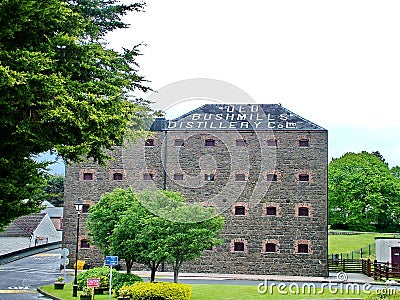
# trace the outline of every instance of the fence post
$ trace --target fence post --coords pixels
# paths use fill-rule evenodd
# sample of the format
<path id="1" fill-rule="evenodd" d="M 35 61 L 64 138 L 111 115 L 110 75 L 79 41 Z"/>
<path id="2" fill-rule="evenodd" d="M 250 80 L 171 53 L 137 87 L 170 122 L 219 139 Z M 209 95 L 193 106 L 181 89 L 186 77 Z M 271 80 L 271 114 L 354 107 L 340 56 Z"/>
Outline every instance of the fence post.
<path id="1" fill-rule="evenodd" d="M 387 264 L 385 267 L 385 275 L 387 281 L 388 279 L 388 273 L 389 267 Z"/>
<path id="2" fill-rule="evenodd" d="M 368 254 L 370 257 L 371 253 L 371 244 L 369 244 L 368 247 Z"/>
<path id="3" fill-rule="evenodd" d="M 367 264 L 367 274 L 370 278 L 371 274 L 371 261 L 368 257 Z"/>
<path id="4" fill-rule="evenodd" d="M 377 279 L 377 275 L 378 269 L 377 261 L 375 258 L 374 263 L 374 272 L 373 277 L 375 281 Z"/>
<path id="5" fill-rule="evenodd" d="M 360 251 L 360 258 L 362 258 L 363 254 L 363 248 L 361 248 Z"/>

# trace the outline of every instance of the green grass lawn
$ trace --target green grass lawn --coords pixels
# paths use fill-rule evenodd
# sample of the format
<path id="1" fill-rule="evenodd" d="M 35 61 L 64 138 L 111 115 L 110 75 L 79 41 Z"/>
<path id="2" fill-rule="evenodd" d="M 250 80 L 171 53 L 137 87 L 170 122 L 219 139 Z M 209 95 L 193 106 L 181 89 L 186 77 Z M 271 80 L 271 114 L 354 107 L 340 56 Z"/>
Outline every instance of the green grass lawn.
<path id="1" fill-rule="evenodd" d="M 256 280 L 252 286 L 242 285 L 231 285 L 209 284 L 195 284 L 191 285 L 192 289 L 192 295 L 191 300 L 223 300 L 262 299 L 338 299 L 363 298 L 367 295 L 363 294 L 359 295 L 355 294 L 341 294 L 340 291 L 335 294 L 331 294 L 328 289 L 324 289 L 323 293 L 317 294 L 320 290 L 316 288 L 316 294 L 313 293 L 309 294 L 306 289 L 306 293 L 301 293 L 294 294 L 288 289 L 283 290 L 286 295 L 279 293 L 275 286 L 271 291 L 270 289 L 264 294 L 259 293 L 257 286 L 260 283 Z M 67 284 L 63 290 L 55 290 L 53 286 L 48 286 L 42 287 L 42 289 L 52 295 L 64 300 L 77 300 L 80 298 L 72 298 L 72 284 Z M 94 296 L 96 300 L 104 300 L 108 299 L 108 294 Z"/>
<path id="2" fill-rule="evenodd" d="M 287 295 L 279 293 L 275 287 L 272 291 L 268 290 L 266 294 L 260 294 L 257 289 L 258 281 L 254 281 L 254 285 L 250 286 L 243 285 L 195 284 L 191 285 L 192 289 L 192 300 L 225 300 L 248 299 L 336 299 L 365 298 L 366 294 L 356 295 L 349 294 L 349 295 L 338 293 L 334 294 L 330 293 L 326 288 L 322 294 L 306 294 L 298 293 L 294 294 L 286 289 Z M 328 253 L 347 253 L 367 246 L 375 242 L 375 237 L 383 236 L 394 236 L 382 233 L 361 233 L 363 234 L 345 235 L 329 235 L 328 248 Z M 72 284 L 67 284 L 64 290 L 54 290 L 53 286 L 46 286 L 41 289 L 63 300 L 78 300 L 79 298 L 72 298 Z M 108 300 L 108 294 L 96 295 L 94 299 L 101 300 Z"/>
<path id="3" fill-rule="evenodd" d="M 328 242 L 328 254 L 335 253 L 345 253 L 350 252 L 354 250 L 358 250 L 363 247 L 367 247 L 370 243 L 371 244 L 375 243 L 375 237 L 383 237 L 394 236 L 382 233 L 361 233 L 363 234 L 347 235 L 329 235 Z"/>

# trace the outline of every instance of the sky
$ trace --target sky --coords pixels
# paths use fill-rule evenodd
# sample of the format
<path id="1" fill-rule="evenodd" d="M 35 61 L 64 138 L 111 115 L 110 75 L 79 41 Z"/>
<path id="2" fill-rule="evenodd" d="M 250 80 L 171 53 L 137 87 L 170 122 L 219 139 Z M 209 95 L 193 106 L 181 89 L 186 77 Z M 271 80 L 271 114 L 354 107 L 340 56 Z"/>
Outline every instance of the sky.
<path id="1" fill-rule="evenodd" d="M 257 103 L 279 103 L 299 115 L 327 129 L 329 133 L 329 158 L 338 157 L 347 152 L 380 151 L 390 166 L 400 165 L 400 37 L 400 0 L 250 0 L 245 1 L 229 0 L 147 0 L 145 12 L 128 14 L 124 19 L 132 27 L 111 33 L 107 37 L 108 46 L 116 49 L 129 48 L 140 43 L 145 44 L 140 48 L 143 55 L 138 58 L 140 66 L 139 73 L 149 80 L 149 86 L 157 90 L 178 81 L 196 78 L 208 78 L 226 82 L 243 90 Z"/>

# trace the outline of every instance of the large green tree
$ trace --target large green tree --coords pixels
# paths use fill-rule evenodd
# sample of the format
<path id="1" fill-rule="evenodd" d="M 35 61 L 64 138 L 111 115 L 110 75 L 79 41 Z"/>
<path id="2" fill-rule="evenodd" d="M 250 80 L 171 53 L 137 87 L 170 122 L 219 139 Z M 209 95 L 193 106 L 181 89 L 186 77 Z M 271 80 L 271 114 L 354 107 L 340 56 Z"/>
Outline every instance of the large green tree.
<path id="1" fill-rule="evenodd" d="M 353 230 L 371 231 L 374 230 L 396 230 L 400 229 L 400 181 L 392 173 L 385 162 L 374 153 L 360 152 L 362 153 L 347 153 L 340 157 L 331 161 L 328 168 L 329 222 L 333 228 L 343 228 Z"/>
<path id="2" fill-rule="evenodd" d="M 123 28 L 127 26 L 120 18 L 129 11 L 138 11 L 145 7 L 143 3 L 124 5 L 112 0 L 78 0 L 74 1 L 58 0 L 1 0 L 0 5 L 0 198 L 0 229 L 15 218 L 36 210 L 41 200 L 38 196 L 45 181 L 43 177 L 45 165 L 37 163 L 34 157 L 40 153 L 47 151 L 56 152 L 68 162 L 91 158 L 96 162 L 103 163 L 108 158 L 105 151 L 123 143 L 128 138 L 138 136 L 149 119 L 151 112 L 147 102 L 133 95 L 139 90 L 145 91 L 149 89 L 143 85 L 144 78 L 138 74 L 136 60 L 139 52 L 137 47 L 119 52 L 106 47 L 105 35 L 114 29 Z"/>
<path id="3" fill-rule="evenodd" d="M 205 208 L 198 205 L 186 205 L 179 193 L 168 191 L 149 191 L 137 192 L 131 189 L 116 189 L 111 193 L 104 195 L 97 204 L 91 207 L 87 225 L 93 242 L 106 254 L 117 255 L 126 261 L 128 274 L 130 272 L 133 262 L 141 263 L 147 266 L 151 271 L 150 281 L 154 281 L 157 268 L 164 261 L 172 262 L 176 280 L 177 282 L 179 269 L 183 262 L 199 257 L 203 250 L 219 243 L 217 236 L 221 230 L 224 223 L 221 216 L 215 216 L 215 211 L 210 208 Z M 204 217 L 201 222 L 192 222 L 200 216 Z M 176 220 L 168 217 L 176 216 Z"/>

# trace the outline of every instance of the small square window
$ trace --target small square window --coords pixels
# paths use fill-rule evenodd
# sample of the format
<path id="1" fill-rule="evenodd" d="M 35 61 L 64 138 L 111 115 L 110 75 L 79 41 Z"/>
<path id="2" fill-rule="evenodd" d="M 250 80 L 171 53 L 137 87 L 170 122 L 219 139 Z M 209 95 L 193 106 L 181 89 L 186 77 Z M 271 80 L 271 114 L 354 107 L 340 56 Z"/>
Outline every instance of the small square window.
<path id="1" fill-rule="evenodd" d="M 121 173 L 113 173 L 113 180 L 123 180 L 123 174 Z"/>
<path id="2" fill-rule="evenodd" d="M 206 139 L 205 142 L 205 146 L 209 147 L 214 146 L 215 146 L 215 140 L 213 139 Z"/>
<path id="3" fill-rule="evenodd" d="M 265 252 L 274 253 L 276 252 L 276 244 L 274 243 L 266 243 L 265 248 Z"/>
<path id="4" fill-rule="evenodd" d="M 182 139 L 175 139 L 174 142 L 174 146 L 183 147 L 184 145 L 184 140 Z"/>
<path id="5" fill-rule="evenodd" d="M 235 215 L 245 215 L 245 207 L 243 206 L 236 206 L 235 209 Z"/>
<path id="6" fill-rule="evenodd" d="M 246 177 L 245 174 L 236 174 L 235 177 L 235 181 L 246 181 Z"/>
<path id="7" fill-rule="evenodd" d="M 309 216 L 309 208 L 307 207 L 299 207 L 298 210 L 298 216 Z"/>
<path id="8" fill-rule="evenodd" d="M 268 139 L 267 142 L 267 146 L 274 146 L 276 147 L 278 143 L 276 139 Z"/>
<path id="9" fill-rule="evenodd" d="M 237 252 L 244 252 L 244 242 L 235 242 L 234 245 L 234 251 Z"/>
<path id="10" fill-rule="evenodd" d="M 247 145 L 246 140 L 242 139 L 237 139 L 236 142 L 236 146 L 239 147 L 245 147 Z"/>
<path id="11" fill-rule="evenodd" d="M 299 147 L 309 147 L 309 140 L 307 139 L 300 139 L 299 142 Z"/>
<path id="12" fill-rule="evenodd" d="M 308 182 L 309 180 L 309 175 L 307 174 L 300 174 L 299 177 L 299 181 L 304 182 Z"/>
<path id="13" fill-rule="evenodd" d="M 84 173 L 83 176 L 83 180 L 93 180 L 93 173 Z"/>
<path id="14" fill-rule="evenodd" d="M 298 253 L 307 253 L 309 252 L 309 248 L 308 244 L 298 244 Z"/>
<path id="15" fill-rule="evenodd" d="M 83 204 L 82 209 L 82 211 L 80 212 L 84 213 L 88 213 L 89 211 L 90 205 L 88 204 Z"/>
<path id="16" fill-rule="evenodd" d="M 181 174 L 177 173 L 179 174 L 174 174 L 174 180 L 183 180 L 183 174 Z"/>
<path id="17" fill-rule="evenodd" d="M 215 181 L 215 175 L 213 174 L 205 174 L 204 176 L 204 180 L 207 181 Z"/>
<path id="18" fill-rule="evenodd" d="M 149 147 L 154 146 L 154 139 L 146 139 L 145 144 L 146 147 Z"/>
<path id="19" fill-rule="evenodd" d="M 267 176 L 266 180 L 269 181 L 277 181 L 277 174 L 267 174 Z"/>
<path id="20" fill-rule="evenodd" d="M 89 241 L 85 240 L 81 240 L 80 243 L 80 247 L 83 248 L 90 248 L 90 246 Z"/>
<path id="21" fill-rule="evenodd" d="M 276 216 L 277 214 L 277 208 L 273 206 L 269 206 L 271 207 L 267 207 L 266 212 L 267 215 Z"/>
<path id="22" fill-rule="evenodd" d="M 154 174 L 150 173 L 144 173 L 143 176 L 143 180 L 153 180 L 154 178 Z"/>

